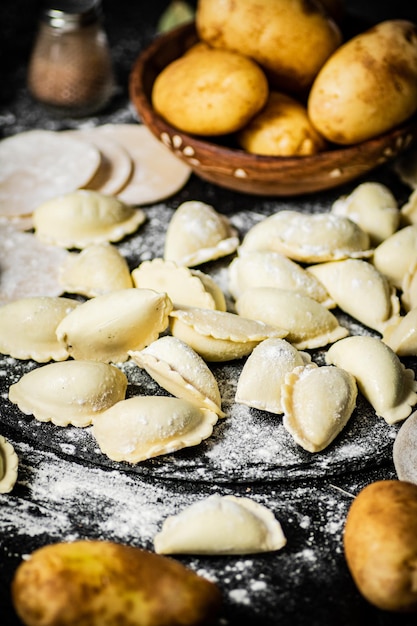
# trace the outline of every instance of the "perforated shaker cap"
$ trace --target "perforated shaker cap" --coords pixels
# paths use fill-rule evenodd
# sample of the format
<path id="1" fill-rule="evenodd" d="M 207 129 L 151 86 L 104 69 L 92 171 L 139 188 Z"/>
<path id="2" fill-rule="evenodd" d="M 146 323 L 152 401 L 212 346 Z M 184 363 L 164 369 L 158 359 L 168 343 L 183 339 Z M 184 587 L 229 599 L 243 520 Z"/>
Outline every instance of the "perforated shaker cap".
<path id="1" fill-rule="evenodd" d="M 49 0 L 49 2 L 43 2 L 42 20 L 46 22 L 51 26 L 56 28 L 85 26 L 98 20 L 102 15 L 101 0 Z"/>

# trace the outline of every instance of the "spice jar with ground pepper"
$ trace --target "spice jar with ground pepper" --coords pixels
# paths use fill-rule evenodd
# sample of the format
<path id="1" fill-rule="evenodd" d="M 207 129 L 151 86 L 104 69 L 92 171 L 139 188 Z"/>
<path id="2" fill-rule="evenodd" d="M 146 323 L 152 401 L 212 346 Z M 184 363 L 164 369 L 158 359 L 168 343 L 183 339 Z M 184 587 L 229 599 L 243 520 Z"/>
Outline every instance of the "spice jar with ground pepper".
<path id="1" fill-rule="evenodd" d="M 33 97 L 55 113 L 77 117 L 89 115 L 97 112 L 107 105 L 115 91 L 115 83 L 111 57 L 106 34 L 102 24 L 102 13 L 100 0 L 55 0 L 53 6 L 47 5 L 42 12 L 38 32 L 29 62 L 27 79 L 29 91 Z"/>

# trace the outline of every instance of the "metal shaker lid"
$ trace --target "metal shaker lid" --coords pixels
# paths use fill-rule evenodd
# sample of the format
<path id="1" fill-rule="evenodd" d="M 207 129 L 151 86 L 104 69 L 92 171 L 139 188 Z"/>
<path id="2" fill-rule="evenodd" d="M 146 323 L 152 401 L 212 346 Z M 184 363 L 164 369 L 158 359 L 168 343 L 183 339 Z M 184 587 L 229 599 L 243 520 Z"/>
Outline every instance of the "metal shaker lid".
<path id="1" fill-rule="evenodd" d="M 102 14 L 101 0 L 49 0 L 49 2 L 43 2 L 43 9 L 41 17 L 42 21 L 46 22 L 51 26 L 57 28 L 75 28 L 96 22 L 101 18 Z"/>

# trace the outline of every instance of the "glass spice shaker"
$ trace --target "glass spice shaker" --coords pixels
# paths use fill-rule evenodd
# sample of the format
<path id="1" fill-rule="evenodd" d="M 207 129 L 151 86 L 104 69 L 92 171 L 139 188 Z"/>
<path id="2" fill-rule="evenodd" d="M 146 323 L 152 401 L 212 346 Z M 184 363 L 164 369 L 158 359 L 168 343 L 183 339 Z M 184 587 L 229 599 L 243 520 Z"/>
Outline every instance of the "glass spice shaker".
<path id="1" fill-rule="evenodd" d="M 47 5 L 42 12 L 38 31 L 29 63 L 27 81 L 29 92 L 52 113 L 77 117 L 87 116 L 97 112 L 109 102 L 115 91 L 115 84 L 112 63 L 106 34 L 102 26 L 102 12 L 100 0 L 55 0 L 53 6 Z"/>

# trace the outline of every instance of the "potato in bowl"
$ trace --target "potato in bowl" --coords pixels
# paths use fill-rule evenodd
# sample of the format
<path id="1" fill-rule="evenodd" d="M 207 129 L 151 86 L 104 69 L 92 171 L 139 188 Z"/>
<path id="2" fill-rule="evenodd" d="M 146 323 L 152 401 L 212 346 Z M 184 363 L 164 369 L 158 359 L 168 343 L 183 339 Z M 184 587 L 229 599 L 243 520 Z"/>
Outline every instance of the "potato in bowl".
<path id="1" fill-rule="evenodd" d="M 167 65 L 201 43 L 197 33 L 195 23 L 191 22 L 159 35 L 138 56 L 132 68 L 129 83 L 130 98 L 139 118 L 164 145 L 190 166 L 195 174 L 204 180 L 227 189 L 247 194 L 275 196 L 289 196 L 315 192 L 336 187 L 364 175 L 373 169 L 393 159 L 411 145 L 417 137 L 417 115 L 412 116 L 407 121 L 386 133 L 358 144 L 343 147 L 330 143 L 324 150 L 316 154 L 304 156 L 274 156 L 251 154 L 237 145 L 235 134 L 212 136 L 193 134 L 178 129 L 156 112 L 152 104 L 152 88 L 157 77 Z"/>
<path id="2" fill-rule="evenodd" d="M 178 129 L 192 134 L 214 136 L 232 133 L 246 125 L 264 106 L 268 97 L 269 88 L 265 74 L 253 60 L 239 53 L 221 49 L 213 49 L 209 47 L 202 47 L 196 52 L 190 52 L 169 63 L 157 76 L 152 89 L 152 104 L 156 112 Z"/>
<path id="3" fill-rule="evenodd" d="M 326 141 L 315 128 L 309 120 L 306 107 L 300 102 L 291 96 L 275 91 L 270 91 L 267 103 L 260 112 L 251 119 L 248 124 L 236 134 L 237 143 L 246 151 L 254 154 L 274 156 L 300 156 L 313 155 L 325 149 L 327 145 Z"/>

